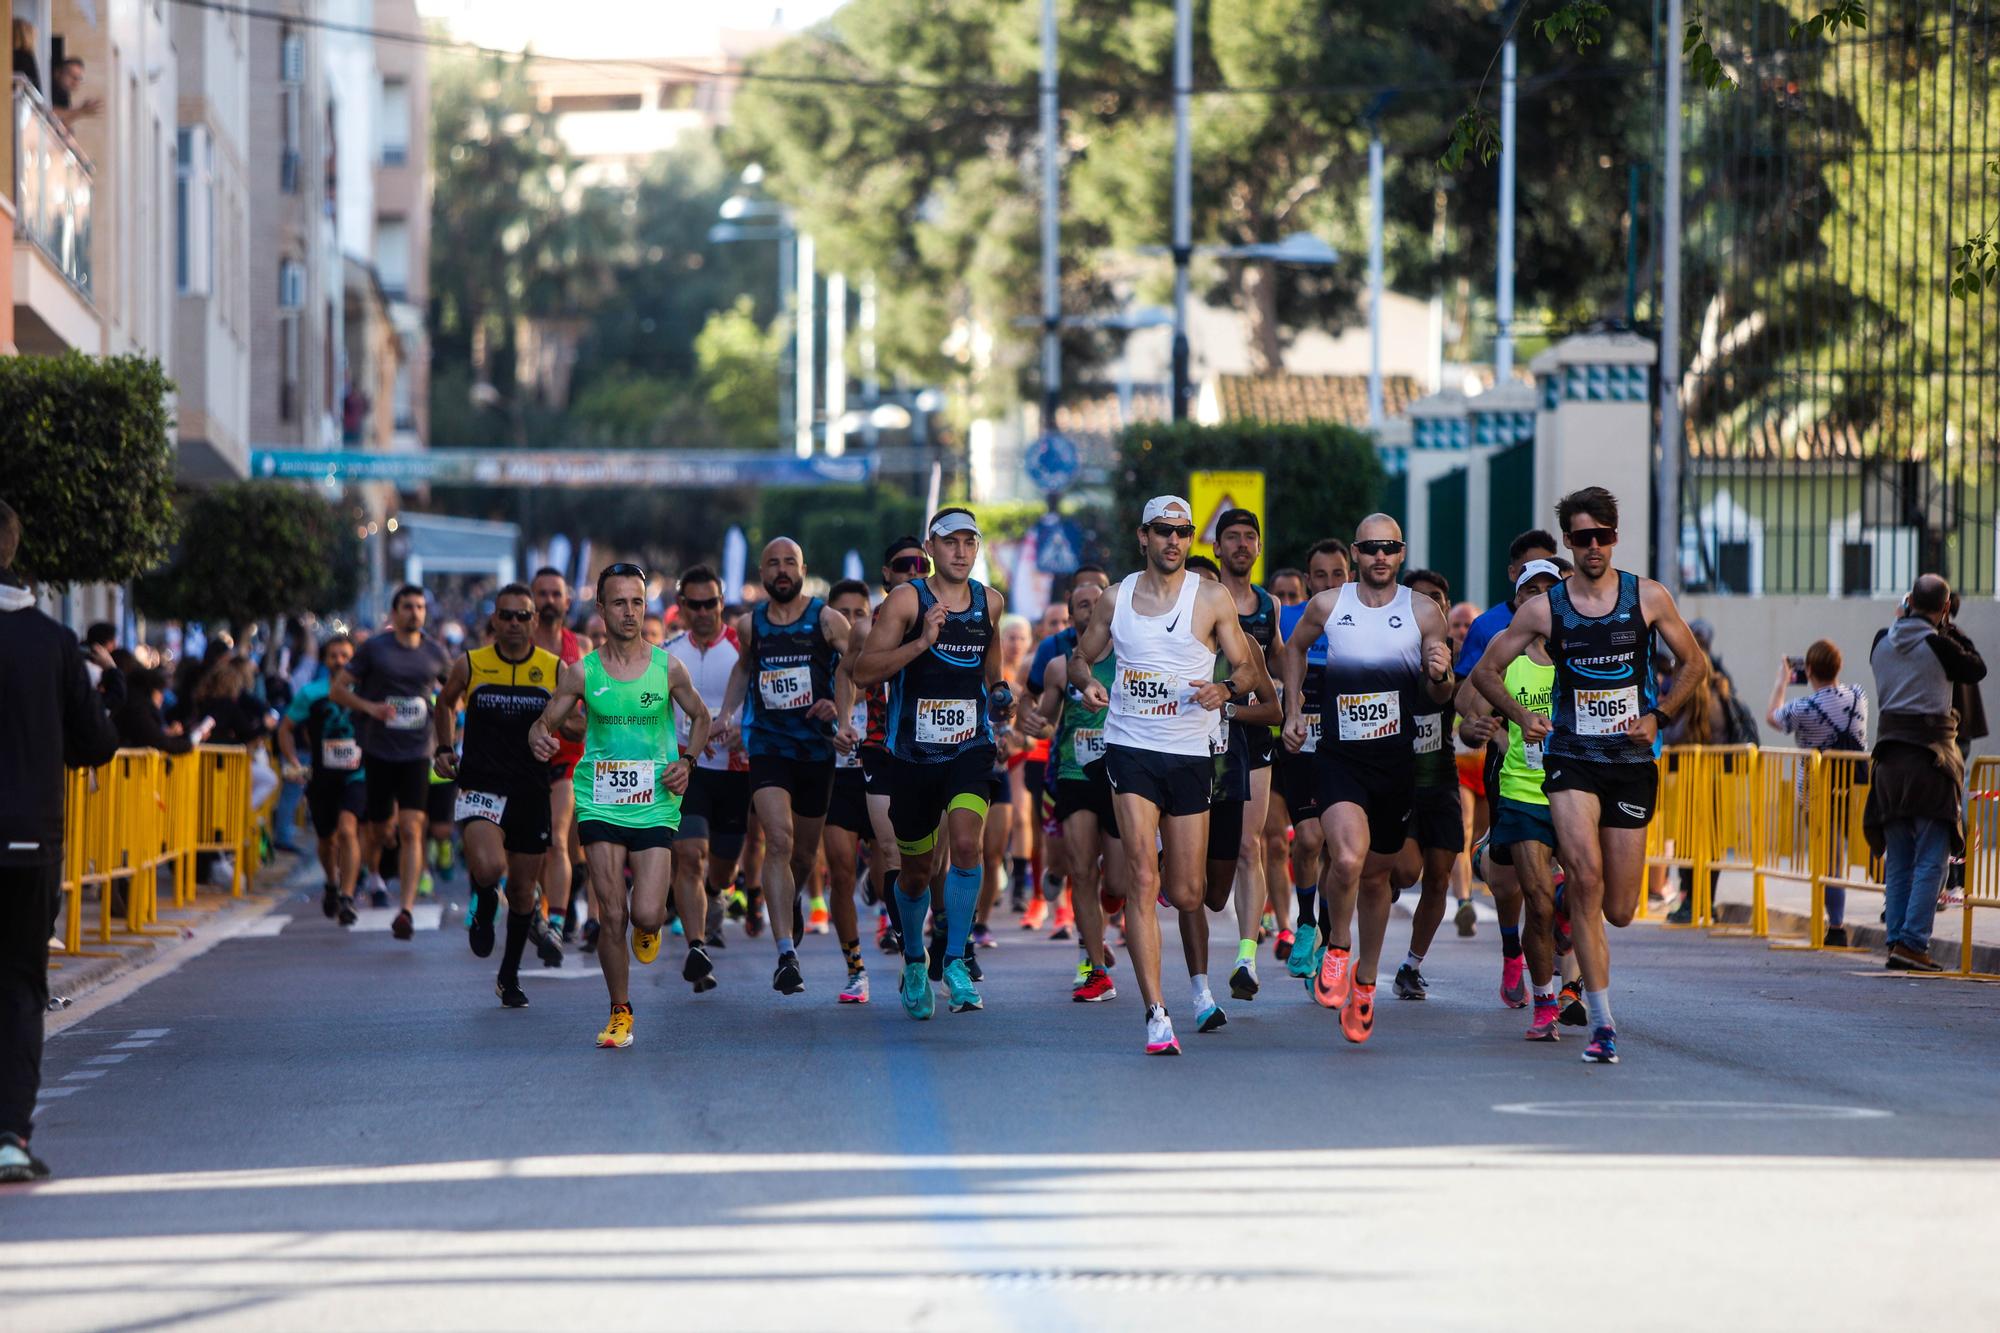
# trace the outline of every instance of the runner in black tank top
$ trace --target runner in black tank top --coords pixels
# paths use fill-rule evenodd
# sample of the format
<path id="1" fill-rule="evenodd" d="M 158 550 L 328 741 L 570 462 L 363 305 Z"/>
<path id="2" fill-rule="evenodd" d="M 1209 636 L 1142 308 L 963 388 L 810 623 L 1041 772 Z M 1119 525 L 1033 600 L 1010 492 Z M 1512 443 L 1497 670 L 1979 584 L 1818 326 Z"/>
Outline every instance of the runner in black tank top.
<path id="1" fill-rule="evenodd" d="M 1261 988 L 1256 968 L 1257 947 L 1270 895 L 1263 836 L 1271 801 L 1276 735 L 1271 724 L 1232 716 L 1232 748 L 1247 764 L 1248 782 L 1235 856 L 1230 857 L 1230 875 L 1235 884 L 1235 914 L 1238 930 L 1237 956 L 1229 978 L 1233 998 L 1249 1001 Z M 1270 671 L 1282 643 L 1278 604 L 1269 592 L 1250 581 L 1262 554 L 1260 525 L 1257 515 L 1241 508 L 1227 511 L 1216 520 L 1215 545 L 1224 585 L 1236 603 L 1240 628 L 1260 651 Z M 1282 712 L 1275 710 L 1276 700 L 1262 700 L 1255 714 L 1282 723 Z M 1252 701 L 1247 698 L 1233 699 L 1226 712 L 1241 713 Z M 1208 902 L 1217 908 L 1216 885 L 1211 879 Z M 1272 910 L 1278 916 L 1285 915 L 1282 904 Z M 1220 861 L 1212 855 L 1212 868 L 1220 868 Z"/>
<path id="2" fill-rule="evenodd" d="M 1618 1063 L 1609 996 L 1609 952 L 1603 924 L 1625 926 L 1635 916 L 1644 881 L 1645 829 L 1654 808 L 1658 778 L 1653 756 L 1661 726 L 1683 708 L 1707 678 L 1709 662 L 1664 586 L 1615 569 L 1611 563 L 1618 538 L 1618 504 L 1609 492 L 1593 486 L 1563 497 L 1556 515 L 1577 570 L 1569 579 L 1520 607 L 1509 627 L 1496 637 L 1473 672 L 1474 685 L 1531 743 L 1545 744 L 1544 784 L 1566 872 L 1565 892 L 1593 1035 L 1582 1056 L 1589 1063 Z M 1538 640 L 1544 643 L 1555 666 L 1551 719 L 1529 712 L 1506 690 L 1502 671 Z M 1652 682 L 1652 640 L 1657 633 L 1679 663 L 1668 698 L 1657 700 Z"/>
<path id="3" fill-rule="evenodd" d="M 1419 969 L 1443 920 L 1450 896 L 1452 871 L 1465 847 L 1464 813 L 1460 801 L 1456 762 L 1451 742 L 1456 713 L 1451 701 L 1419 696 L 1411 739 L 1415 765 L 1415 785 L 1408 840 L 1391 875 L 1394 888 L 1421 882 L 1421 894 L 1413 909 L 1409 949 L 1395 974 L 1394 989 L 1398 999 L 1420 1001 L 1427 998 L 1427 983 Z M 1416 570 L 1404 579 L 1415 598 L 1429 598 L 1443 615 L 1449 614 L 1450 592 L 1446 576 L 1431 570 Z"/>

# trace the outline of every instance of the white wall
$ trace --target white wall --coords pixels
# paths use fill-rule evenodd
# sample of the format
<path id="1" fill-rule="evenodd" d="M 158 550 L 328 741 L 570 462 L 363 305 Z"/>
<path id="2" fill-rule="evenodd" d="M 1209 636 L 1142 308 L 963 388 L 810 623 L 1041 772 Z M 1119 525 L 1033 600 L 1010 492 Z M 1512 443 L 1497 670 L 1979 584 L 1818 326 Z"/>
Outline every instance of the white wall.
<path id="1" fill-rule="evenodd" d="M 373 38 L 331 26 L 323 30 L 322 49 L 328 96 L 334 100 L 338 191 L 335 230 L 340 254 L 372 263 L 375 218 L 374 173 L 378 136 L 376 121 L 380 100 L 380 75 L 375 63 Z M 374 26 L 373 0 L 325 0 L 322 13 L 329 24 L 366 28 Z"/>

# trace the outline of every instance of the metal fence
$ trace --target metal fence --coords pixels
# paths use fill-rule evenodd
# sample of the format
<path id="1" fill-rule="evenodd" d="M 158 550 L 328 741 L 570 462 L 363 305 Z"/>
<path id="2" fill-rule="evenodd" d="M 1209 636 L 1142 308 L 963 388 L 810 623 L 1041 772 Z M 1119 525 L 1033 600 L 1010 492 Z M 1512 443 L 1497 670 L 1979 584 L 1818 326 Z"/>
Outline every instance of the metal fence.
<path id="1" fill-rule="evenodd" d="M 2000 293 L 1964 302 L 1950 296 L 1951 248 L 2000 216 L 2000 181 L 1986 166 L 2000 157 L 2000 13 L 1984 0 L 1867 0 L 1868 28 L 1831 38 L 1791 37 L 1788 25 L 1813 6 L 1754 0 L 1706 0 L 1702 19 L 1738 89 L 1688 95 L 1684 307 L 1682 578 L 1691 590 L 1862 596 L 1902 593 L 1918 571 L 1939 570 L 1967 595 L 2000 594 Z"/>

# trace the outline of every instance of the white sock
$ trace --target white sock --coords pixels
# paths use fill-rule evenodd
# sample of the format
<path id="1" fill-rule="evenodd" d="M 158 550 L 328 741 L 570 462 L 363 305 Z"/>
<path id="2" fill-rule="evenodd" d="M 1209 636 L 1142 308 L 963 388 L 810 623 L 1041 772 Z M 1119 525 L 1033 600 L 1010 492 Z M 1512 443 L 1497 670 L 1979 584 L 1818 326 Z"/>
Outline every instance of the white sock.
<path id="1" fill-rule="evenodd" d="M 1547 983 L 1532 983 L 1534 1003 L 1538 1007 L 1549 1007 L 1555 1005 L 1557 993 L 1557 987 L 1555 981 L 1552 977 Z"/>
<path id="2" fill-rule="evenodd" d="M 1210 988 L 1207 974 L 1192 974 L 1190 978 L 1192 996 L 1197 1009 L 1208 1007 L 1210 1001 Z"/>
<path id="3" fill-rule="evenodd" d="M 1413 970 L 1419 970 L 1423 961 L 1423 956 L 1412 952 L 1407 952 L 1403 965 Z"/>
<path id="4" fill-rule="evenodd" d="M 774 941 L 778 955 L 781 959 L 785 954 L 794 951 L 792 940 L 788 937 L 774 935 Z"/>
<path id="5" fill-rule="evenodd" d="M 1598 991 L 1584 991 L 1584 997 L 1592 1028 L 1615 1028 L 1607 990 Z"/>

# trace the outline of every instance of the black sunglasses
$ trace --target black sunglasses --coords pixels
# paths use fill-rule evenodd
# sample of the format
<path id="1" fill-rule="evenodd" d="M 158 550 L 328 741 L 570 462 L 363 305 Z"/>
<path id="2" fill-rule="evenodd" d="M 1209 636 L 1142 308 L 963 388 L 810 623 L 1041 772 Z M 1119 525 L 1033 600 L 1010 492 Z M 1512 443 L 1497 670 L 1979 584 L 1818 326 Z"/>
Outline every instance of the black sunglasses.
<path id="1" fill-rule="evenodd" d="M 921 556 L 899 558 L 890 562 L 889 567 L 893 572 L 906 573 L 921 573 L 925 570 L 927 562 L 926 558 Z"/>
<path id="2" fill-rule="evenodd" d="M 619 562 L 608 566 L 600 572 L 599 581 L 607 577 L 620 576 L 627 576 L 645 578 L 647 573 L 639 566 L 629 562 Z"/>
<path id="3" fill-rule="evenodd" d="M 495 620 L 517 623 L 526 623 L 535 619 L 535 613 L 531 611 L 515 611 L 497 610 L 493 613 Z"/>
<path id="4" fill-rule="evenodd" d="M 707 610 L 719 607 L 722 603 L 721 597 L 717 596 L 704 599 L 692 599 L 684 596 L 680 599 L 683 606 L 691 610 Z"/>
<path id="5" fill-rule="evenodd" d="M 1191 539 L 1197 530 L 1193 524 L 1171 525 L 1158 522 L 1148 525 L 1148 530 L 1153 535 L 1162 539 L 1177 538 L 1184 540 Z"/>
<path id="6" fill-rule="evenodd" d="M 1368 555 L 1392 555 L 1403 552 L 1406 544 L 1402 540 L 1379 539 L 1355 541 L 1352 548 L 1357 554 Z"/>
<path id="7" fill-rule="evenodd" d="M 1596 527 L 1596 528 L 1577 530 L 1565 534 L 1566 540 L 1573 548 L 1614 545 L 1617 541 L 1617 529 L 1612 527 Z"/>

